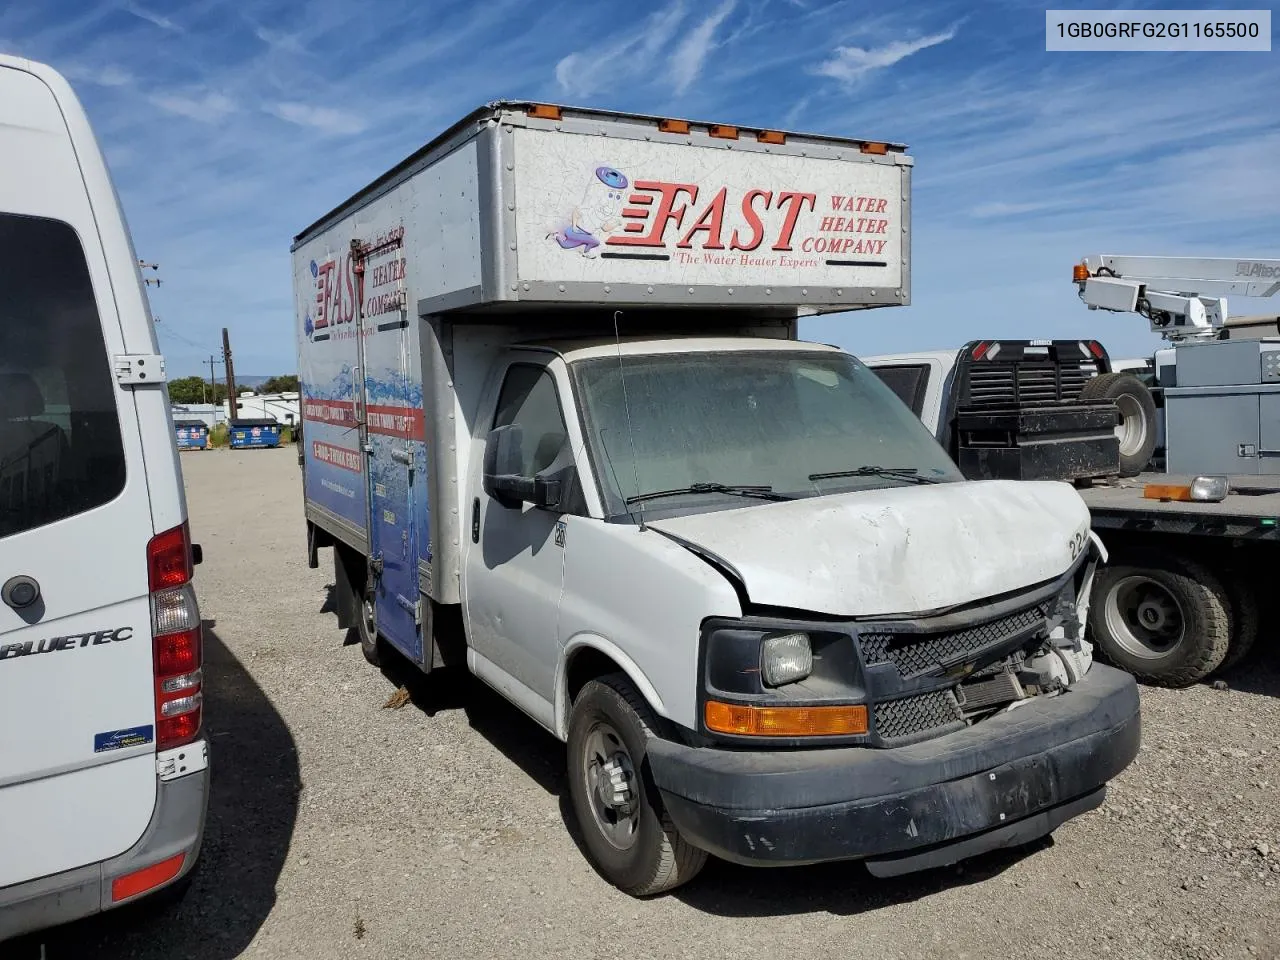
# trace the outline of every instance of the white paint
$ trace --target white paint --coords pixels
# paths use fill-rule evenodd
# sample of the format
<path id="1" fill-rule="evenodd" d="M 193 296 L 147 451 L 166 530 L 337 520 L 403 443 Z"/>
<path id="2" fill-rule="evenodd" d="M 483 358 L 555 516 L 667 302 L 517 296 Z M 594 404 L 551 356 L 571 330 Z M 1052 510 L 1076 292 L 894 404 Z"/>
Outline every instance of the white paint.
<path id="1" fill-rule="evenodd" d="M 626 283 L 733 286 L 812 286 L 895 289 L 902 277 L 902 174 L 900 166 L 862 159 L 828 159 L 727 150 L 719 141 L 693 145 L 603 137 L 519 128 L 514 133 L 518 277 L 519 281 Z M 725 193 L 719 231 L 691 231 L 723 189 Z M 658 182 L 688 186 L 673 197 L 671 219 L 658 216 L 664 200 Z M 601 253 L 667 255 L 667 260 L 612 259 Z M 834 266 L 826 260 L 884 261 L 885 266 Z M 649 236 L 654 227 L 658 245 L 635 245 L 618 241 Z M 760 222 L 757 231 L 744 210 L 751 191 L 758 191 L 750 209 Z M 565 248 L 570 227 L 584 244 Z M 835 251 L 816 250 L 816 246 L 839 242 Z M 808 195 L 809 200 L 783 199 L 789 193 Z M 854 198 L 850 210 L 836 198 Z M 788 215 L 794 211 L 794 230 L 788 228 Z M 639 231 L 627 232 L 626 224 L 642 226 Z M 648 211 L 648 216 L 629 215 L 627 211 Z M 714 211 L 702 223 L 713 224 Z"/>
<path id="2" fill-rule="evenodd" d="M 1089 514 L 1081 498 L 1069 485 L 1055 482 L 984 481 L 863 491 L 783 503 L 775 503 L 653 521 L 648 525 L 702 548 L 725 560 L 742 576 L 752 602 L 842 616 L 875 616 L 918 613 L 946 608 L 1024 588 L 1062 574 L 1072 564 L 1072 538 L 1088 538 Z"/>
<path id="3" fill-rule="evenodd" d="M 697 654 L 701 622 L 708 616 L 736 617 L 742 610 L 730 583 L 710 565 L 661 534 L 626 524 L 607 523 L 592 518 L 566 517 L 565 588 L 561 602 L 558 633 L 566 649 L 581 641 L 599 646 L 598 637 L 624 652 L 637 672 L 658 695 L 650 704 L 656 712 L 688 728 L 696 728 Z"/>
<path id="4" fill-rule="evenodd" d="M 871 369 L 922 366 L 926 368 L 926 387 L 921 409 L 918 414 L 922 422 L 935 437 L 939 436 L 941 410 L 946 397 L 944 391 L 948 376 L 955 367 L 959 353 L 958 349 L 907 354 L 883 355 L 859 359 Z"/>
<path id="5" fill-rule="evenodd" d="M 155 723 L 146 548 L 152 534 L 179 525 L 187 516 L 169 406 L 164 389 L 118 387 L 114 393 L 127 470 L 124 491 L 109 503 L 61 521 L 0 539 L 0 582 L 20 573 L 39 581 L 46 612 L 36 623 L 27 623 L 7 606 L 0 606 L 0 647 L 130 626 L 129 639 L 0 661 L 0 729 L 6 730 L 0 764 L 0 887 L 121 854 L 140 837 L 152 814 L 158 785 L 153 744 L 113 756 L 94 752 L 94 735 Z M 84 112 L 70 87 L 51 69 L 12 57 L 0 57 L 0 211 L 59 220 L 74 228 L 83 247 L 108 355 L 154 355 L 160 353 L 129 234 L 112 184 Z"/>

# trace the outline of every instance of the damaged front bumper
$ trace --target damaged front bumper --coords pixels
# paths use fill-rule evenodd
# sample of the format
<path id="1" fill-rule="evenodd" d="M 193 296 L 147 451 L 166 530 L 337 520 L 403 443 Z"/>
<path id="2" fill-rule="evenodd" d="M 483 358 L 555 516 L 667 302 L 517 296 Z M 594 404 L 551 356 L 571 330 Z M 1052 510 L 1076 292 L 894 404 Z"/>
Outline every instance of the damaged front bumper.
<path id="1" fill-rule="evenodd" d="M 671 817 L 686 840 L 726 860 L 744 864 L 775 865 L 861 859 L 878 875 L 890 875 L 949 864 L 988 850 L 1023 844 L 1050 832 L 1066 820 L 1102 803 L 1106 783 L 1127 767 L 1139 750 L 1141 726 L 1137 688 L 1130 674 L 1097 664 L 1057 696 L 1038 697 L 966 728 L 922 742 L 886 749 L 856 747 L 758 752 L 687 746 L 659 739 L 648 748 L 653 777 Z"/>

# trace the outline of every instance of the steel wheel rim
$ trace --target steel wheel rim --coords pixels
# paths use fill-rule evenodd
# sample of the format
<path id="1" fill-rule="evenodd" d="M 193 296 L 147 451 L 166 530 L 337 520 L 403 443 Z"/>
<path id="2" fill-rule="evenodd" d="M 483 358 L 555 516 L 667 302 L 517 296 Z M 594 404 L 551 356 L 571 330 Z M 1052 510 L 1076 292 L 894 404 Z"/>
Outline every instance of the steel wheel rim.
<path id="1" fill-rule="evenodd" d="M 1185 641 L 1186 618 L 1180 602 L 1167 588 L 1149 577 L 1133 575 L 1119 579 L 1108 592 L 1104 604 L 1104 617 L 1109 633 L 1126 652 L 1135 657 L 1146 660 L 1156 660 L 1169 656 Z"/>
<path id="2" fill-rule="evenodd" d="M 638 784 L 633 761 L 625 743 L 608 721 L 598 721 L 589 730 L 583 744 L 581 772 L 595 827 L 611 846 L 621 851 L 629 850 L 637 841 L 639 822 Z"/>
<path id="3" fill-rule="evenodd" d="M 1141 450 L 1146 440 L 1147 432 L 1147 424 L 1141 405 L 1136 397 L 1127 394 L 1123 394 L 1113 400 L 1121 413 L 1121 422 L 1115 429 L 1121 455 L 1128 456 Z"/>
<path id="4" fill-rule="evenodd" d="M 362 613 L 364 621 L 366 636 L 371 642 L 376 635 L 376 608 L 374 600 L 371 596 L 365 598 L 362 604 Z"/>

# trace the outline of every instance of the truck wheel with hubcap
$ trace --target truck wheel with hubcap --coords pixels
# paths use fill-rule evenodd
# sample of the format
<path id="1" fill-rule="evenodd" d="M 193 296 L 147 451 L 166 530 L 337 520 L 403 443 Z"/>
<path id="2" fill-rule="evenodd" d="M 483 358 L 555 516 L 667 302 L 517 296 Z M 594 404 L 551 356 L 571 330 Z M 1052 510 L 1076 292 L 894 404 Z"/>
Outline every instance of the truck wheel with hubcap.
<path id="1" fill-rule="evenodd" d="M 648 705 L 622 673 L 616 673 L 586 683 L 576 698 L 571 712 L 567 742 L 570 797 L 588 855 L 606 880 L 633 896 L 646 896 L 670 890 L 691 880 L 704 866 L 708 854 L 684 841 L 667 814 L 647 768 L 646 755 L 656 722 Z"/>
<path id="2" fill-rule="evenodd" d="M 360 642 L 361 651 L 367 662 L 374 666 L 381 666 L 381 649 L 377 631 L 375 588 L 371 582 L 366 588 L 359 607 L 357 622 L 357 630 Z"/>
<path id="3" fill-rule="evenodd" d="M 1189 686 L 1205 678 L 1220 666 L 1227 655 L 1231 634 L 1230 600 L 1224 586 L 1206 566 L 1190 561 L 1151 554 L 1124 559 L 1098 571 L 1088 617 L 1092 635 L 1104 657 L 1149 684 L 1176 688 Z"/>
<path id="4" fill-rule="evenodd" d="M 1119 442 L 1120 475 L 1124 477 L 1134 476 L 1146 468 L 1154 452 L 1157 438 L 1157 411 L 1151 393 L 1141 381 L 1131 374 L 1113 372 L 1098 375 L 1087 381 L 1080 393 L 1080 400 L 1111 400 L 1119 409 L 1121 420 L 1115 431 Z"/>

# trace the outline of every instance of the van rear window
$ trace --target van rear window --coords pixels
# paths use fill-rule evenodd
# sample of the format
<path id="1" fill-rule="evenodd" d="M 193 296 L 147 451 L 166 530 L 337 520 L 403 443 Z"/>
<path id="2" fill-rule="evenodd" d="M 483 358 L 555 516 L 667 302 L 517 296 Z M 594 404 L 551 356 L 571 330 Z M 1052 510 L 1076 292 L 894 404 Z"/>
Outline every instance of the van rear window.
<path id="1" fill-rule="evenodd" d="M 68 224 L 54 220 L 0 213 L 0 539 L 84 512 L 112 500 L 123 490 L 126 471 L 112 375 L 85 256 L 78 235 Z"/>

